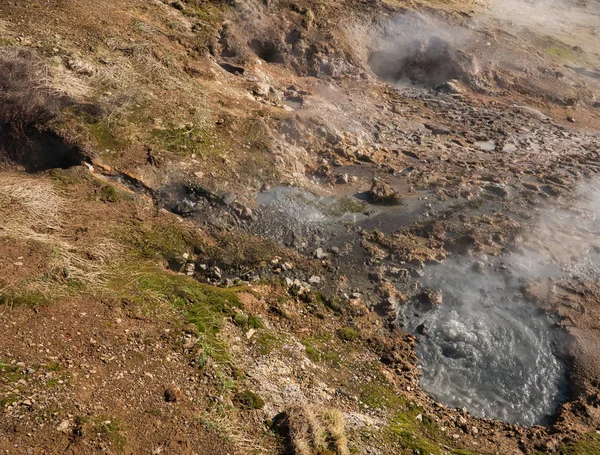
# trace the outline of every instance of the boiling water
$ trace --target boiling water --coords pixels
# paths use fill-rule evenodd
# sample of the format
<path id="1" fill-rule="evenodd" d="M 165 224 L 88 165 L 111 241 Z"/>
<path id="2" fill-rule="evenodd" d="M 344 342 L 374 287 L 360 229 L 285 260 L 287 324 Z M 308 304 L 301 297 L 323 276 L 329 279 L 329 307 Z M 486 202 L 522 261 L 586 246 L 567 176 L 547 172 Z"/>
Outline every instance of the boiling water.
<path id="1" fill-rule="evenodd" d="M 422 282 L 443 291 L 443 303 L 439 305 L 414 304 L 404 306 L 399 315 L 399 322 L 408 331 L 415 333 L 418 339 L 417 353 L 422 371 L 421 387 L 440 401 L 454 407 L 466 407 L 473 415 L 528 425 L 545 423 L 560 403 L 567 398 L 566 366 L 558 357 L 564 349 L 565 335 L 554 323 L 551 317 L 536 309 L 522 298 L 515 283 L 496 276 L 484 276 L 474 272 L 471 268 L 455 263 L 448 263 L 428 271 Z"/>

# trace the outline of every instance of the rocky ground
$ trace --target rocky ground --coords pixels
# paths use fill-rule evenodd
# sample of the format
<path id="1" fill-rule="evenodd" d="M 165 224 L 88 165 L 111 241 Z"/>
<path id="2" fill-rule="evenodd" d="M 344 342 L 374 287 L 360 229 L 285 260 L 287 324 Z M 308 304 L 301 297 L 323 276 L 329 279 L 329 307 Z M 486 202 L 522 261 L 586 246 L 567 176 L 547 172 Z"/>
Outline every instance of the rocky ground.
<path id="1" fill-rule="evenodd" d="M 590 454 L 600 452 L 598 251 L 600 71 L 597 4 L 585 3 L 299 1 L 295 2 L 103 1 L 14 1 L 0 5 L 0 151 L 2 155 L 0 191 L 0 449 L 6 453 L 101 453 L 204 454 L 225 453 Z M 403 331 L 396 314 L 416 301 L 444 306 L 444 295 L 419 282 L 429 268 L 457 259 L 466 261 L 478 275 L 518 280 L 521 299 L 554 316 L 570 342 L 561 356 L 568 367 L 569 396 L 545 426 L 525 426 L 483 418 L 441 404 L 420 388 L 415 335 Z"/>

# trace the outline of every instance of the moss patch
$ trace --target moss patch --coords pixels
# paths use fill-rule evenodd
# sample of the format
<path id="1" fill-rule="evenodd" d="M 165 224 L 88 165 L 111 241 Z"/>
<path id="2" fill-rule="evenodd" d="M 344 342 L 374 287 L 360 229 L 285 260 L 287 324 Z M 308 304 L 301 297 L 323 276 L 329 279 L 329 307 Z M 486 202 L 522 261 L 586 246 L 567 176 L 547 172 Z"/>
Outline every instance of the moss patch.
<path id="1" fill-rule="evenodd" d="M 360 333 L 355 329 L 351 327 L 345 327 L 338 330 L 337 333 L 338 338 L 339 338 L 344 341 L 355 341 L 360 337 Z"/>
<path id="2" fill-rule="evenodd" d="M 24 290 L 20 291 L 6 290 L 2 290 L 0 293 L 0 305 L 17 306 L 24 305 L 33 307 L 50 304 L 51 302 L 50 298 L 39 292 L 30 291 Z"/>
<path id="3" fill-rule="evenodd" d="M 243 408 L 248 410 L 261 409 L 265 404 L 264 400 L 257 394 L 248 390 L 246 390 L 241 392 L 236 395 L 235 399 L 239 406 Z"/>
<path id="4" fill-rule="evenodd" d="M 108 184 L 103 186 L 99 191 L 99 199 L 103 202 L 111 203 L 115 203 L 119 201 L 120 197 L 115 188 L 111 185 Z"/>
<path id="5" fill-rule="evenodd" d="M 202 352 L 202 358 L 198 360 L 201 367 L 209 357 L 224 364 L 229 361 L 229 353 L 226 345 L 217 335 L 225 318 L 233 316 L 233 307 L 239 307 L 240 303 L 236 293 L 236 289 L 224 289 L 202 284 L 188 277 L 167 272 L 151 264 L 128 265 L 133 269 L 127 272 L 116 274 L 108 286 L 123 299 L 146 313 L 166 312 L 165 316 L 175 312 L 180 314 L 182 318 L 182 324 L 193 324 L 197 329 L 199 347 Z"/>

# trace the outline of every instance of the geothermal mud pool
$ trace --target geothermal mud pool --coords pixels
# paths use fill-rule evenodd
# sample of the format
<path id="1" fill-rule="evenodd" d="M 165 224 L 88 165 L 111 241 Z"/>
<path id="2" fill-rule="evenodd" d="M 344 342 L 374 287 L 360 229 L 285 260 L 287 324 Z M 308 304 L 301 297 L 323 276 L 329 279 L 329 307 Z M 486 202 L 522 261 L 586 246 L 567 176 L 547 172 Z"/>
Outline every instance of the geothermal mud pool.
<path id="1" fill-rule="evenodd" d="M 399 325 L 418 336 L 417 353 L 422 370 L 421 381 L 422 388 L 442 402 L 454 407 L 466 407 L 472 415 L 527 425 L 547 423 L 559 404 L 568 398 L 567 368 L 561 357 L 566 348 L 566 333 L 556 326 L 552 318 L 526 301 L 518 291 L 518 284 L 503 267 L 486 275 L 481 262 L 470 266 L 450 260 L 445 264 L 427 269 L 421 283 L 441 290 L 442 304 L 416 302 L 400 308 Z"/>

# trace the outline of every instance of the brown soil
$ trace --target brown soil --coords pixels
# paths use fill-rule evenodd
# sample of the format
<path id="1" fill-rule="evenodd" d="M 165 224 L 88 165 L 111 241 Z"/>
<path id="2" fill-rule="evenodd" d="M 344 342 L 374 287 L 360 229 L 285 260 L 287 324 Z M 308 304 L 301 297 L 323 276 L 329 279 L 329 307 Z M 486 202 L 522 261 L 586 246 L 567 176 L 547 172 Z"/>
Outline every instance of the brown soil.
<path id="1" fill-rule="evenodd" d="M 593 230 L 555 229 L 551 243 L 536 238 L 536 214 L 549 206 L 569 211 L 576 188 L 600 174 L 598 56 L 593 29 L 584 26 L 552 36 L 539 24 L 508 23 L 476 2 L 249 2 L 36 0 L 0 4 L 0 44 L 34 50 L 45 67 L 33 84 L 69 100 L 53 119 L 34 126 L 56 133 L 66 147 L 76 146 L 88 165 L 28 174 L 28 163 L 1 163 L 0 194 L 0 449 L 5 453 L 83 453 L 180 454 L 286 453 L 286 434 L 276 433 L 277 417 L 306 403 L 343 411 L 351 453 L 468 453 L 473 454 L 594 453 L 600 449 L 599 279 L 552 278 L 524 284 L 523 292 L 530 301 L 555 314 L 571 336 L 571 396 L 548 427 L 526 427 L 477 418 L 438 403 L 420 389 L 414 338 L 395 327 L 394 311 L 381 303 L 392 297 L 401 305 L 419 291 L 418 278 L 424 267 L 452 256 L 497 257 L 528 246 L 548 254 L 556 264 L 571 264 L 590 247 L 599 248 Z M 295 209 L 269 213 L 256 200 L 266 186 L 291 185 L 346 202 L 335 230 L 315 228 Z M 366 199 L 375 178 L 399 207 L 375 206 Z M 238 397 L 249 390 L 265 400 L 254 409 Z M 393 52 L 412 42 L 400 59 Z"/>

